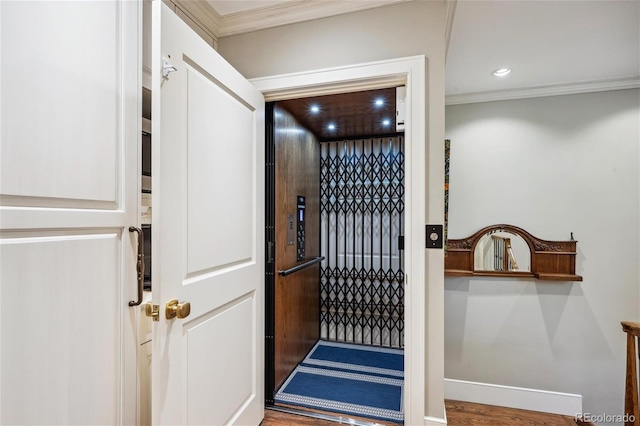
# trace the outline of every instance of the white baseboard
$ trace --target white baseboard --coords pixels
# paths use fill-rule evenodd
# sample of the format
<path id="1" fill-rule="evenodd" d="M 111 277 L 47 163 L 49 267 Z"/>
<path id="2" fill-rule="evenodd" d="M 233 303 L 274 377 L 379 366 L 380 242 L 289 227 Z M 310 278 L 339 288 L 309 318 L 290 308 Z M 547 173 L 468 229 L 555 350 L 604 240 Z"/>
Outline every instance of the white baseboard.
<path id="1" fill-rule="evenodd" d="M 437 426 L 446 425 L 447 423 L 446 419 L 442 418 L 429 417 L 425 417 L 424 420 L 424 425 L 427 426 Z"/>
<path id="2" fill-rule="evenodd" d="M 500 406 L 565 415 L 572 416 L 582 412 L 582 395 L 506 386 L 449 379 L 445 379 L 444 390 L 446 399 Z"/>

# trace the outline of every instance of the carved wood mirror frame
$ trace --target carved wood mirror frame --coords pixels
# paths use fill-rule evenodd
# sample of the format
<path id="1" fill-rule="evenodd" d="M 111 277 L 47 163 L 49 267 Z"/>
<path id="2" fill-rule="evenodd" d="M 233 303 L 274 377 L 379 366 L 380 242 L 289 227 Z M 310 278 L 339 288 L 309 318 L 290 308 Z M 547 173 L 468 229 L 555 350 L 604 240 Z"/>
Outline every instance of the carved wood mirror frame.
<path id="1" fill-rule="evenodd" d="M 445 257 L 445 276 L 485 276 L 508 277 L 532 277 L 542 280 L 569 281 L 582 281 L 582 277 L 575 274 L 576 260 L 576 249 L 577 241 L 573 240 L 567 241 L 550 241 L 537 238 L 521 228 L 512 225 L 498 224 L 483 228 L 467 238 L 457 239 L 448 239 L 447 244 L 447 251 Z M 531 256 L 530 261 L 530 271 L 508 271 L 476 270 L 474 262 L 475 258 L 474 254 L 476 246 L 483 236 L 495 232 L 505 232 L 517 235 L 523 239 L 529 247 Z"/>

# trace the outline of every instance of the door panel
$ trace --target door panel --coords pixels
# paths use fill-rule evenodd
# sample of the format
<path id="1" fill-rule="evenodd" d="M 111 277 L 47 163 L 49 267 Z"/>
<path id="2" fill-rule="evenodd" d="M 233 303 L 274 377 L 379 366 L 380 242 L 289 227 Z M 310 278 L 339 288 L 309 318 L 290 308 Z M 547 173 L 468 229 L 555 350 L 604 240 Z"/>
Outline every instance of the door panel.
<path id="1" fill-rule="evenodd" d="M 297 260 L 297 250 L 296 237 L 290 245 L 288 216 L 293 214 L 295 227 L 297 221 L 297 196 L 306 196 L 305 241 L 305 259 L 309 260 L 320 255 L 319 234 L 319 141 L 309 132 L 300 126 L 286 110 L 279 108 L 274 107 L 275 179 L 275 233 L 276 254 L 275 271 L 285 270 L 304 262 Z M 275 275 L 275 388 L 277 389 L 319 339 L 319 303 L 320 287 L 319 263 L 287 276 Z"/>
<path id="2" fill-rule="evenodd" d="M 153 424 L 259 424 L 263 416 L 263 342 L 264 336 L 262 259 L 264 202 L 263 198 L 264 154 L 264 101 L 262 95 L 159 0 L 153 3 L 153 117 L 161 117 L 153 122 L 154 147 L 153 154 L 154 221 L 153 272 L 154 280 L 153 301 L 162 311 L 153 331 Z M 166 319 L 164 312 L 167 301 L 174 298 L 191 303 L 191 314 L 185 318 Z M 162 58 L 166 58 L 176 70 L 162 78 Z"/>
<path id="3" fill-rule="evenodd" d="M 127 307 L 128 301 L 136 298 L 135 239 L 126 229 L 137 224 L 139 119 L 139 6 L 134 2 L 0 2 L 1 57 L 0 224 L 0 294 L 0 341 L 1 347 L 0 424 L 136 424 L 136 369 L 135 308 Z"/>
<path id="4" fill-rule="evenodd" d="M 253 221 L 255 205 L 255 195 L 252 191 L 255 161 L 252 143 L 253 137 L 253 111 L 251 107 L 222 90 L 216 83 L 196 69 L 188 68 L 188 165 L 188 191 L 189 203 L 188 230 L 189 234 L 188 261 L 190 273 L 212 268 L 218 268 L 237 262 L 251 261 L 254 245 L 253 236 L 255 232 Z M 209 244 L 213 240 L 217 242 L 213 245 Z"/>
<path id="5" fill-rule="evenodd" d="M 113 349 L 119 346 L 119 329 L 112 319 L 118 317 L 119 288 L 112 283 L 118 282 L 120 236 L 118 231 L 105 234 L 55 235 L 19 233 L 2 240 L 2 291 L 7 303 L 3 304 L 3 362 L 2 381 L 8 386 L 4 388 L 2 403 L 3 424 L 40 424 L 44 421 L 49 424 L 88 423 L 116 423 L 117 402 L 113 397 L 97 398 L 86 398 L 87 390 L 99 388 L 102 396 L 118 395 L 117 380 L 111 375 L 119 370 L 118 353 Z M 21 360 L 24 355 L 28 355 L 28 363 Z M 86 319 L 93 320 L 91 326 L 87 326 Z M 38 403 L 25 405 L 27 401 L 38 401 Z M 81 316 L 83 321 L 73 321 Z M 72 266 L 70 259 L 78 263 Z"/>
<path id="6" fill-rule="evenodd" d="M 233 324 L 240 329 L 250 329 L 255 321 L 255 297 L 244 297 L 211 313 L 210 317 L 196 327 L 188 330 L 188 365 L 210 365 L 210 376 L 216 378 L 216 383 L 234 383 L 233 387 L 212 385 L 209 377 L 196 369 L 189 368 L 188 391 L 194 404 L 194 410 L 189 413 L 189 421 L 193 424 L 222 425 L 247 403 L 251 403 L 255 370 L 245 368 L 253 363 L 252 356 L 255 352 L 255 335 L 248 333 L 236 334 L 236 330 L 227 325 Z M 212 410 L 212 401 L 216 401 L 217 409 Z M 211 353 L 215 353 L 215 363 L 212 363 Z M 220 344 L 220 342 L 233 342 L 233 344 Z"/>
<path id="7" fill-rule="evenodd" d="M 120 84 L 121 70 L 117 68 L 122 47 L 116 43 L 120 36 L 118 26 L 122 24 L 121 5 L 117 2 L 7 2 L 2 9 L 2 33 L 12 36 L 2 38 L 2 80 L 11 84 L 2 84 L 3 100 L 7 100 L 2 109 L 3 122 L 2 137 L 8 141 L 23 141 L 3 150 L 0 160 L 2 195 L 35 196 L 62 199 L 109 201 L 109 208 L 115 209 L 118 183 L 121 117 L 114 114 L 119 106 L 118 97 L 113 95 L 123 90 Z M 29 176 L 29 179 L 12 179 L 16 176 Z M 90 175 L 93 179 L 78 179 Z M 46 40 L 46 49 L 41 45 Z"/>

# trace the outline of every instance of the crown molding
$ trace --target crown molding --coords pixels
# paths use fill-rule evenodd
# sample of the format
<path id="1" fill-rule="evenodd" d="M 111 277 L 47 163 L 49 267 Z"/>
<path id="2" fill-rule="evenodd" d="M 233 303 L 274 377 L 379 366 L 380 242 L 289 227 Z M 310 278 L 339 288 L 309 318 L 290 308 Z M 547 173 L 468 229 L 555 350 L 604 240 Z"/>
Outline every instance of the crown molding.
<path id="1" fill-rule="evenodd" d="M 640 88 L 640 76 L 622 78 L 571 83 L 546 85 L 526 88 L 492 91 L 469 93 L 465 94 L 449 95 L 445 97 L 445 105 L 455 105 L 486 102 L 532 98 L 562 95 L 566 95 L 586 93 Z"/>
<path id="2" fill-rule="evenodd" d="M 413 0 L 371 0 L 363 1 L 333 0 L 317 1 L 302 0 L 288 2 L 262 8 L 222 16 L 218 36 L 223 37 L 295 23 L 354 12 Z"/>
<path id="3" fill-rule="evenodd" d="M 220 36 L 220 29 L 223 24 L 223 18 L 210 4 L 205 1 L 175 0 L 168 0 L 172 2 L 186 14 L 204 30 L 209 33 L 216 41 Z"/>

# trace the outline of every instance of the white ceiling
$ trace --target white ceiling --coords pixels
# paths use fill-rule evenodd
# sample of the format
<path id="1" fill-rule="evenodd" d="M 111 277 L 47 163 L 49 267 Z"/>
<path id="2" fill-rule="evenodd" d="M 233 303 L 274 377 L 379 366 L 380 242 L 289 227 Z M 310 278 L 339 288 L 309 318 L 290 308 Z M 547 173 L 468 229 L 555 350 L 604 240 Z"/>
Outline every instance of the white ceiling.
<path id="1" fill-rule="evenodd" d="M 516 1 L 494 0 L 447 0 L 448 6 L 454 6 L 453 10 L 446 69 L 446 92 L 448 99 L 480 99 L 488 93 L 502 93 L 502 98 L 509 98 L 508 92 L 534 96 L 544 94 L 574 92 L 619 88 L 638 87 L 640 79 L 640 0 L 606 0 L 596 1 L 536 0 Z M 301 3 L 320 3 L 315 0 L 206 0 L 223 18 L 230 15 L 237 17 L 249 12 L 275 6 L 283 8 L 285 2 L 300 7 Z M 513 71 L 507 77 L 497 78 L 490 73 L 500 67 L 510 67 Z"/>
<path id="2" fill-rule="evenodd" d="M 532 88 L 580 83 L 609 83 L 623 79 L 638 79 L 640 72 L 640 1 L 481 1 L 459 0 L 456 7 L 448 52 L 446 74 L 446 93 L 450 96 L 480 92 Z M 506 66 L 513 70 L 507 77 L 499 78 L 492 75 L 492 70 Z"/>

